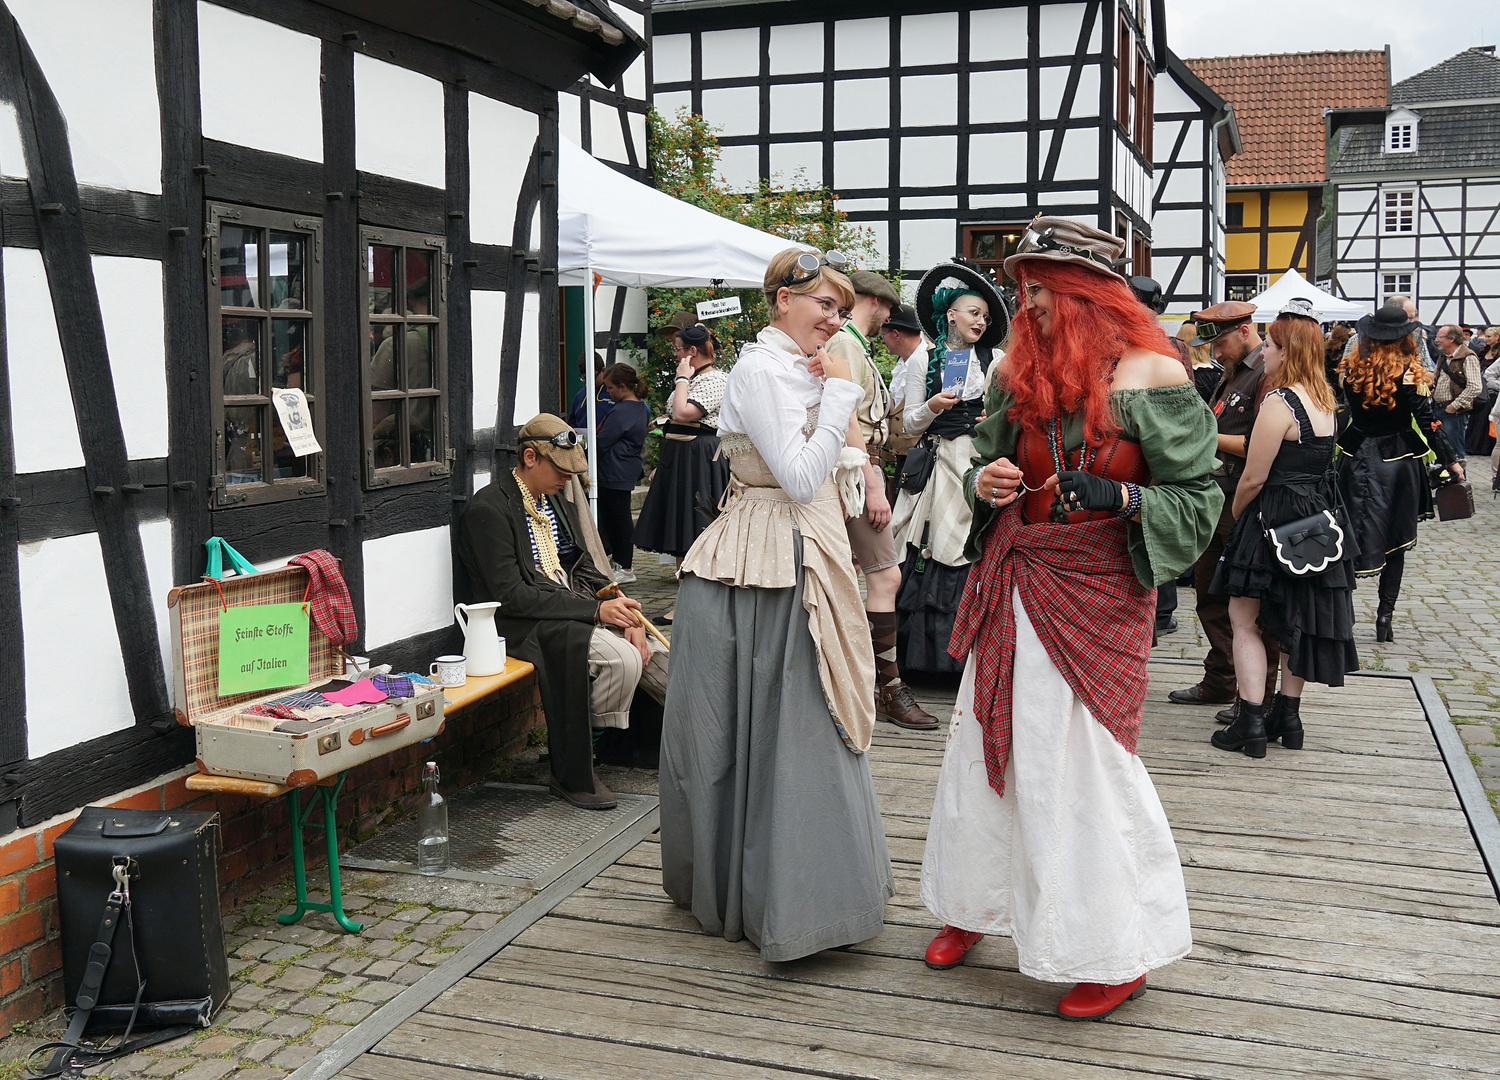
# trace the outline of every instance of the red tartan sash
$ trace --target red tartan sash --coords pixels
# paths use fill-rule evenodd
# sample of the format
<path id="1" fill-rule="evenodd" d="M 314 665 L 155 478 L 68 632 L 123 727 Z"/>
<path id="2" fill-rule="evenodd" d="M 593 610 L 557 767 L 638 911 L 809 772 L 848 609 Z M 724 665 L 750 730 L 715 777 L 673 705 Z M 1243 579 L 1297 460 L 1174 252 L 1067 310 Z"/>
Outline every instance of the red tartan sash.
<path id="1" fill-rule="evenodd" d="M 1054 665 L 1094 717 L 1132 754 L 1136 751 L 1141 711 L 1147 688 L 1147 665 L 1155 608 L 1155 589 L 1144 587 L 1135 576 L 1126 547 L 1124 523 L 1115 518 L 1070 525 L 1024 524 L 1015 505 L 1000 514 L 988 531 L 981 560 L 971 569 L 948 650 L 958 660 L 975 655 L 974 712 L 983 730 L 988 781 L 1003 797 L 1005 769 L 1010 756 L 1016 634 L 1012 594 L 1018 588 L 1025 610 Z"/>

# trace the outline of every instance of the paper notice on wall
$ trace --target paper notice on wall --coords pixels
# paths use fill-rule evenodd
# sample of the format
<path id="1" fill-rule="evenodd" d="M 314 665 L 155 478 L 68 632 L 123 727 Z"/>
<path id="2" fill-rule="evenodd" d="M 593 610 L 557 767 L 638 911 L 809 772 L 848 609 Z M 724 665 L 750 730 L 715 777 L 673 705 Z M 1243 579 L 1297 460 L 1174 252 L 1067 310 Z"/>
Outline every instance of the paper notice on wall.
<path id="1" fill-rule="evenodd" d="M 295 388 L 275 390 L 271 396 L 292 453 L 298 457 L 322 452 L 313 430 L 311 408 L 303 391 Z"/>

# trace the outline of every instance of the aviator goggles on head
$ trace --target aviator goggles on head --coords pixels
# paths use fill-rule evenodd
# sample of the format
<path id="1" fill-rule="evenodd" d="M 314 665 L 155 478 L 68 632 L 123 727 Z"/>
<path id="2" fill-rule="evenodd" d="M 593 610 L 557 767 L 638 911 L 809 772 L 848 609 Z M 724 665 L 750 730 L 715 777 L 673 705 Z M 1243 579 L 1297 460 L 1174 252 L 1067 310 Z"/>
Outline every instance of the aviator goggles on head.
<path id="1" fill-rule="evenodd" d="M 570 449 L 579 445 L 580 440 L 576 430 L 569 429 L 550 436 L 540 435 L 520 436 L 517 442 L 544 442 L 560 449 Z"/>
<path id="2" fill-rule="evenodd" d="M 1218 322 L 1204 321 L 1197 324 L 1197 332 L 1196 339 L 1206 345 L 1223 335 L 1251 321 L 1249 317 L 1228 322 Z"/>
<path id="3" fill-rule="evenodd" d="M 836 250 L 830 250 L 821 258 L 810 252 L 799 255 L 792 267 L 782 279 L 780 284 L 783 288 L 810 281 L 819 276 L 823 267 L 827 266 L 836 271 L 843 272 L 848 264 L 844 255 Z"/>
<path id="4" fill-rule="evenodd" d="M 1055 251 L 1084 258 L 1112 272 L 1116 269 L 1117 263 L 1085 247 L 1068 244 L 1057 240 L 1053 236 L 1054 230 L 1050 227 L 1039 232 L 1029 226 L 1013 252 L 1017 255 L 1047 251 Z"/>

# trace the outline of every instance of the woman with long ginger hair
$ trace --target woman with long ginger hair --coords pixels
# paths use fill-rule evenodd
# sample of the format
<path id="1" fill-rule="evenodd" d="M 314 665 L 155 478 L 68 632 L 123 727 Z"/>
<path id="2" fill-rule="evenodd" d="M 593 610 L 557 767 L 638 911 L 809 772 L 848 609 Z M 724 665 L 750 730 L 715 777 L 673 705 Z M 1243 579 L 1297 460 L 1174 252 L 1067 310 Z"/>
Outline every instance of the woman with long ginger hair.
<path id="1" fill-rule="evenodd" d="M 1268 742 L 1280 740 L 1287 749 L 1302 749 L 1304 734 L 1298 707 L 1305 680 L 1341 687 L 1346 672 L 1358 670 L 1359 660 L 1353 641 L 1353 537 L 1347 538 L 1345 557 L 1321 572 L 1294 578 L 1279 569 L 1263 530 L 1332 510 L 1336 398 L 1325 376 L 1324 338 L 1307 301 L 1292 300 L 1270 326 L 1263 358 L 1272 388 L 1261 407 L 1249 441 L 1246 462 L 1232 506 L 1236 524 L 1228 537 L 1211 589 L 1228 596 L 1236 677 L 1242 689 L 1240 707 L 1229 727 L 1212 735 L 1214 746 L 1263 758 Z M 1266 659 L 1258 622 L 1281 643 L 1281 686 L 1269 711 L 1261 696 L 1264 692 Z"/>
<path id="2" fill-rule="evenodd" d="M 933 810 L 921 878 L 922 900 L 945 925 L 926 951 L 929 967 L 952 968 L 984 933 L 1013 937 L 1022 973 L 1043 981 L 1076 984 L 1057 1005 L 1060 1015 L 1078 1020 L 1102 1016 L 1143 990 L 1145 972 L 1179 958 L 1192 948 L 1187 903 L 1176 847 L 1156 793 L 1135 751 L 1146 684 L 1156 585 L 1176 578 L 1207 545 L 1223 500 L 1213 480 L 1217 426 L 1152 313 L 1134 298 L 1114 268 L 1124 242 L 1068 218 L 1037 218 L 1004 269 L 1019 280 L 1024 300 L 976 435 L 974 465 L 964 480 L 975 517 L 967 550 L 979 559 L 969 576 L 949 652 L 966 661 Z"/>
<path id="3" fill-rule="evenodd" d="M 1431 404 L 1431 377 L 1420 360 L 1413 332 L 1421 331 L 1420 323 L 1409 319 L 1402 304 L 1389 304 L 1357 323 L 1358 347 L 1343 359 L 1339 369 L 1349 420 L 1338 441 L 1344 453 L 1338 478 L 1360 551 L 1354 567 L 1358 576 L 1379 575 L 1376 642 L 1393 641 L 1393 615 L 1400 591 L 1406 551 L 1416 543 L 1419 521 L 1433 517 L 1433 505 L 1423 460 L 1431 452 L 1460 480 L 1464 470 Z"/>

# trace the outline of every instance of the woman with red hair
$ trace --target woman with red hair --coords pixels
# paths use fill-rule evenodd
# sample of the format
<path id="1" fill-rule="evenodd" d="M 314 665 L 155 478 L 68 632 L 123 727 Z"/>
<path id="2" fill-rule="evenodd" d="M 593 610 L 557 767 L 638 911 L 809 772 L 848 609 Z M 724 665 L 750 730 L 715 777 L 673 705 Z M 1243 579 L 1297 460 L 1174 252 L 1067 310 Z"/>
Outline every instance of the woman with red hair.
<path id="1" fill-rule="evenodd" d="M 1157 585 L 1180 575 L 1207 545 L 1223 500 L 1210 477 L 1217 443 L 1215 423 L 1152 313 L 1135 299 L 1114 269 L 1124 245 L 1118 238 L 1069 219 L 1038 217 L 1004 269 L 1019 281 L 1024 302 L 987 399 L 965 488 L 974 513 L 968 551 L 974 558 L 949 650 L 965 664 L 929 829 L 921 881 L 922 900 L 945 925 L 926 951 L 929 967 L 952 968 L 985 933 L 1012 936 L 1023 975 L 1073 985 L 1057 1006 L 1067 1019 L 1098 1018 L 1143 991 L 1145 972 L 1184 956 L 1192 948 L 1186 898 L 1176 847 L 1155 790 L 1135 751 L 1145 691 Z"/>

